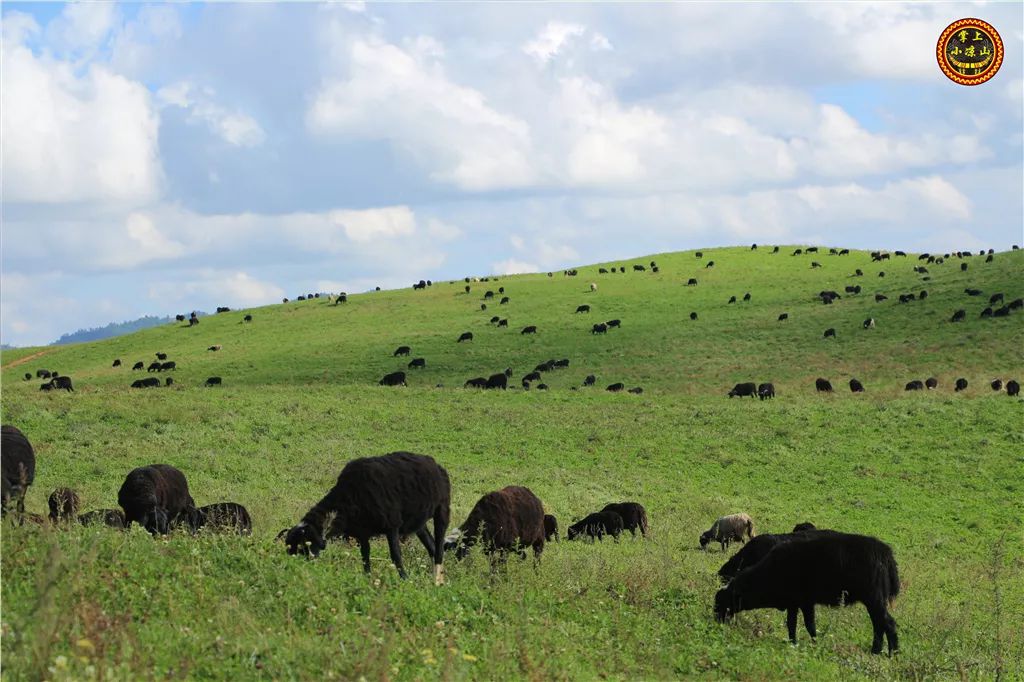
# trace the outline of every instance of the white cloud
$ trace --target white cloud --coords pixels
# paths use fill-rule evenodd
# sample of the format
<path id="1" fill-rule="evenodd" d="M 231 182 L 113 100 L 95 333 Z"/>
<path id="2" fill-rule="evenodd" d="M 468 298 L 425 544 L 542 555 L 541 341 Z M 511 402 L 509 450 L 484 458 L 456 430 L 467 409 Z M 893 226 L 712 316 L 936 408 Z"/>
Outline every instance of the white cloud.
<path id="1" fill-rule="evenodd" d="M 492 263 L 491 267 L 494 274 L 502 275 L 534 273 L 539 271 L 539 267 L 535 264 L 519 260 L 512 258 L 501 261 Z"/>
<path id="2" fill-rule="evenodd" d="M 22 42 L 9 40 L 10 35 L 25 37 L 32 32 L 23 20 L 15 20 L 16 27 L 6 29 L 2 49 L 2 75 L 4 86 L 4 110 L 2 118 L 4 193 L 7 202 L 30 202 L 49 203 L 103 201 L 143 202 L 157 197 L 163 176 L 158 154 L 158 119 L 145 86 L 122 77 L 94 62 L 79 76 L 70 63 L 34 55 Z"/>
<path id="3" fill-rule="evenodd" d="M 74 2 L 65 5 L 60 15 L 48 24 L 46 30 L 46 43 L 60 53 L 71 53 L 85 49 L 91 49 L 99 47 L 111 33 L 117 18 L 117 6 L 111 2 Z"/>
<path id="4" fill-rule="evenodd" d="M 331 221 L 341 226 L 349 239 L 356 242 L 366 242 L 410 235 L 415 232 L 416 224 L 414 213 L 406 206 L 399 206 L 378 209 L 356 210 L 337 210 L 330 213 Z"/>
<path id="5" fill-rule="evenodd" d="M 256 120 L 243 112 L 230 110 L 214 101 L 215 93 L 211 88 L 197 88 L 188 82 L 182 81 L 161 88 L 157 93 L 157 97 L 164 105 L 175 106 L 189 111 L 189 120 L 196 123 L 204 123 L 209 130 L 231 145 L 243 147 L 254 147 L 262 144 L 266 136 L 264 131 Z"/>
<path id="6" fill-rule="evenodd" d="M 543 63 L 550 61 L 572 38 L 580 36 L 586 31 L 586 27 L 578 24 L 550 21 L 543 27 L 535 38 L 522 46 L 523 52 Z"/>
<path id="7" fill-rule="evenodd" d="M 344 138 L 386 139 L 428 169 L 432 178 L 471 191 L 528 185 L 535 178 L 531 163 L 529 128 L 522 120 L 493 109 L 479 90 L 451 82 L 439 62 L 431 54 L 411 53 L 377 38 L 359 38 L 351 41 L 349 74 L 347 78 L 329 78 L 315 94 L 307 116 L 308 125 L 314 133 Z"/>
<path id="8" fill-rule="evenodd" d="M 224 301 L 220 305 L 248 307 L 279 302 L 284 297 L 284 290 L 276 284 L 258 279 L 244 271 L 220 271 L 209 269 L 204 269 L 192 274 L 189 281 L 167 281 L 155 282 L 149 286 L 148 293 L 149 298 L 161 301 L 164 305 L 172 303 L 188 304 L 198 298 L 209 301 Z"/>
<path id="9" fill-rule="evenodd" d="M 427 221 L 427 232 L 430 236 L 442 241 L 450 241 L 463 236 L 464 234 L 463 230 L 457 226 L 442 221 L 435 218 L 432 218 Z"/>

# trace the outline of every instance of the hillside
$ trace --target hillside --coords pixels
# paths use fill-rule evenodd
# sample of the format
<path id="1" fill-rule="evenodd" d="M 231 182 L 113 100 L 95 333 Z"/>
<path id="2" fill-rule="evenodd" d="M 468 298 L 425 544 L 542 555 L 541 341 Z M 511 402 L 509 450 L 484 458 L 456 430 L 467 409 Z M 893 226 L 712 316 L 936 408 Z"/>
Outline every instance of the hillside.
<path id="1" fill-rule="evenodd" d="M 1017 251 L 927 265 L 928 275 L 915 274 L 916 255 L 873 264 L 867 253 L 792 255 L 762 246 L 664 254 L 578 268 L 579 276 L 516 275 L 486 282 L 438 282 L 426 289 L 354 294 L 344 306 L 317 299 L 207 316 L 194 328 L 174 323 L 101 342 L 3 352 L 3 422 L 18 425 L 35 444 L 39 465 L 26 506 L 42 513 L 50 490 L 68 484 L 80 492 L 86 509 L 113 506 L 127 470 L 153 461 L 174 464 L 186 473 L 197 504 L 235 499 L 253 512 L 255 533 L 247 539 L 174 534 L 156 543 L 139 530 L 3 528 L 3 677 L 89 678 L 88 666 L 119 679 L 454 678 L 658 679 L 695 677 L 757 679 L 1010 679 L 1024 672 L 1024 547 L 1020 500 L 1024 492 L 1021 402 L 987 387 L 993 377 L 1024 379 L 1024 310 L 999 319 L 979 319 L 991 293 L 1024 297 L 1024 253 Z M 372 577 L 362 576 L 357 550 L 335 542 L 315 563 L 288 557 L 274 538 L 323 495 L 348 459 L 397 450 L 429 453 L 448 469 L 453 485 L 452 521 L 459 524 L 482 493 L 511 484 L 530 486 L 564 525 L 612 500 L 636 499 L 649 509 L 652 539 L 549 545 L 538 568 L 514 561 L 494 575 L 481 557 L 448 565 L 448 586 L 433 589 L 425 554 L 414 539 L 404 547 L 411 580 L 397 581 L 383 542 L 374 543 Z M 905 587 L 894 608 L 904 651 L 894 659 L 869 656 L 870 626 L 863 607 L 818 610 L 818 643 L 786 644 L 784 616 L 775 611 L 747 612 L 727 626 L 710 617 L 722 553 L 699 551 L 696 538 L 719 514 L 751 513 L 761 532 L 783 532 L 799 521 L 878 536 L 893 546 Z M 129 389 L 135 361 L 150 362 L 159 350 L 177 363 L 173 387 Z M 379 388 L 377 380 L 410 360 L 391 356 L 400 344 L 427 361 L 426 370 L 409 370 L 408 388 Z M 43 367 L 74 377 L 75 393 L 43 393 L 22 375 Z M 543 375 L 551 391 L 520 390 L 518 378 L 550 358 L 569 358 L 571 367 Z M 461 389 L 467 379 L 500 371 L 512 367 L 514 388 L 504 392 Z M 774 381 L 775 401 L 726 398 L 739 381 Z M 941 383 L 936 391 L 904 393 L 905 382 L 933 376 Z M 608 394 L 602 387 L 617 381 L 644 388 L 644 395 Z M 512 300 L 480 310 L 484 292 L 500 287 Z M 622 328 L 593 336 L 591 324 L 621 318 Z M 836 394 L 815 394 L 817 376 L 831 378 Z M 898 294 L 924 290 L 928 299 L 899 304 Z M 851 375 L 868 386 L 861 396 L 845 389 Z M 838 290 L 844 298 L 822 306 L 820 290 Z M 597 375 L 597 388 L 573 391 L 588 373 Z M 653 260 L 660 272 L 633 272 L 631 265 Z M 207 376 L 223 376 L 223 388 L 202 388 Z M 952 392 L 957 376 L 970 380 L 967 392 Z M 507 330 L 490 325 L 491 315 L 509 318 Z M 962 307 L 968 314 L 961 324 L 948 321 Z M 628 273 L 597 274 L 614 264 Z M 466 330 L 474 341 L 454 342 Z"/>

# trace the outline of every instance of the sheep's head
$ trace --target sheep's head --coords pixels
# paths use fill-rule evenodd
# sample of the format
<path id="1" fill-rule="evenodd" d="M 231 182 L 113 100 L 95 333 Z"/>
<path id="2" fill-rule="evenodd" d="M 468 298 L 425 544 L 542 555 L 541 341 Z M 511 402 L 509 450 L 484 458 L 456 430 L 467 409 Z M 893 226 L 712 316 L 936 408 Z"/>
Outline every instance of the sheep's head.
<path id="1" fill-rule="evenodd" d="M 158 507 L 147 512 L 141 519 L 141 524 L 147 531 L 153 535 L 166 535 L 169 531 L 169 518 L 166 510 Z"/>
<path id="2" fill-rule="evenodd" d="M 300 523 L 288 530 L 285 538 L 288 554 L 293 555 L 298 554 L 315 557 L 326 548 L 326 543 L 318 529 L 301 521 Z"/>
<path id="3" fill-rule="evenodd" d="M 712 535 L 711 531 L 706 531 L 701 534 L 699 541 L 700 547 L 705 550 L 712 538 Z"/>
<path id="4" fill-rule="evenodd" d="M 732 589 L 728 586 L 719 590 L 715 596 L 715 602 L 714 609 L 717 622 L 724 622 L 730 619 L 738 610 L 735 605 L 735 595 Z"/>

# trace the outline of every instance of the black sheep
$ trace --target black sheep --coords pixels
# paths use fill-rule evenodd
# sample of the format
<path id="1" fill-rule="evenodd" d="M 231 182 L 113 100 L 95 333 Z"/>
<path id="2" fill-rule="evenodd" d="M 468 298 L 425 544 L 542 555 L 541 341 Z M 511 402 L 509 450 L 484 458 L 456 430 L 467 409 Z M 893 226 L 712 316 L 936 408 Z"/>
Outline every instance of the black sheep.
<path id="1" fill-rule="evenodd" d="M 585 377 L 582 386 L 593 386 L 596 381 L 596 376 L 592 374 Z"/>
<path id="2" fill-rule="evenodd" d="M 815 382 L 816 390 L 818 392 L 832 392 L 833 390 L 832 386 L 829 380 L 822 378 L 817 378 Z"/>
<path id="3" fill-rule="evenodd" d="M 1013 397 L 1019 395 L 1020 387 L 1019 383 L 1015 380 L 1010 379 L 1006 383 L 1006 391 L 1008 396 Z"/>
<path id="4" fill-rule="evenodd" d="M 410 355 L 411 349 L 409 346 L 399 346 L 393 353 L 393 357 L 406 356 Z"/>
<path id="5" fill-rule="evenodd" d="M 545 529 L 543 505 L 533 492 L 522 486 L 510 486 L 485 494 L 475 505 L 461 528 L 461 534 L 457 544 L 456 555 L 459 559 L 464 558 L 472 546 L 479 543 L 487 554 L 496 553 L 503 555 L 509 552 L 517 552 L 525 559 L 525 547 L 532 547 L 535 558 L 539 558 L 545 543 Z"/>
<path id="6" fill-rule="evenodd" d="M 332 489 L 303 518 L 297 525 L 288 530 L 285 540 L 289 554 L 316 555 L 325 548 L 324 534 L 327 517 L 334 513 L 328 535 L 354 538 L 360 545 L 364 571 L 370 572 L 370 538 L 382 534 L 387 537 L 391 558 L 402 578 L 406 577 L 401 554 L 400 539 L 413 533 L 418 537 L 434 560 L 435 583 L 443 583 L 443 564 L 444 538 L 449 520 L 451 491 L 447 472 L 430 457 L 406 452 L 395 452 L 382 456 L 355 459 L 346 464 Z M 434 536 L 427 530 L 426 525 L 433 518 Z"/>
<path id="7" fill-rule="evenodd" d="M 768 555 L 771 550 L 782 543 L 809 537 L 808 532 L 830 532 L 828 531 L 818 531 L 812 523 L 802 523 L 797 525 L 791 533 L 758 535 L 752 538 L 718 570 L 718 574 L 724 583 L 731 581 L 744 569 L 752 566 Z"/>
<path id="8" fill-rule="evenodd" d="M 66 376 L 56 376 L 51 379 L 50 383 L 54 390 L 62 389 L 70 392 L 74 391 L 71 378 Z"/>
<path id="9" fill-rule="evenodd" d="M 757 386 L 754 382 L 737 383 L 733 389 L 729 391 L 728 395 L 729 399 L 735 396 L 742 397 L 750 396 L 751 397 L 756 397 L 757 393 Z"/>
<path id="10" fill-rule="evenodd" d="M 860 381 L 855 378 L 851 378 L 849 382 L 850 389 L 852 393 L 864 392 L 864 386 Z"/>
<path id="11" fill-rule="evenodd" d="M 164 464 L 155 464 L 133 469 L 127 476 L 118 493 L 118 502 L 125 513 L 126 529 L 134 522 L 138 523 L 153 535 L 167 533 L 172 523 L 181 515 L 187 515 L 195 511 L 195 504 L 190 494 L 187 481 L 183 473 L 173 466 Z"/>
<path id="12" fill-rule="evenodd" d="M 485 389 L 499 389 L 505 390 L 507 387 L 508 376 L 504 373 L 498 373 L 490 376 L 486 381 Z"/>
<path id="13" fill-rule="evenodd" d="M 487 388 L 488 380 L 483 377 L 477 377 L 469 380 L 464 384 L 464 388 Z"/>
<path id="14" fill-rule="evenodd" d="M 473 336 L 472 332 L 463 332 L 457 340 L 457 343 L 461 343 L 465 341 L 473 341 Z"/>
<path id="15" fill-rule="evenodd" d="M 0 429 L 0 450 L 2 454 L 0 461 L 0 470 L 2 470 L 2 504 L 0 504 L 0 512 L 6 512 L 13 501 L 15 510 L 19 513 L 24 513 L 24 498 L 28 488 L 34 481 L 36 463 L 34 450 L 31 444 L 20 430 L 10 425 L 3 425 Z"/>
<path id="16" fill-rule="evenodd" d="M 407 386 L 405 372 L 399 371 L 385 375 L 378 383 L 380 386 Z"/>
<path id="17" fill-rule="evenodd" d="M 606 388 L 607 391 L 612 392 L 617 392 L 621 391 L 625 389 L 625 385 L 621 382 L 617 382 L 610 385 Z"/>
<path id="18" fill-rule="evenodd" d="M 890 547 L 874 537 L 834 532 L 809 534 L 807 538 L 782 543 L 769 552 L 761 561 L 743 570 L 715 596 L 715 616 L 721 622 L 742 611 L 760 608 L 774 608 L 787 611 L 787 624 L 790 640 L 796 644 L 797 611 L 802 611 L 806 629 L 812 638 L 816 637 L 815 618 L 815 605 L 849 605 L 860 602 L 866 606 L 874 629 L 871 653 L 881 653 L 883 635 L 887 640 L 890 655 L 899 648 L 895 621 L 888 611 L 888 606 L 900 592 L 900 584 L 897 567 Z"/>
<path id="19" fill-rule="evenodd" d="M 610 511 L 602 511 L 593 513 L 570 526 L 567 531 L 567 539 L 572 540 L 582 535 L 602 541 L 605 534 L 611 535 L 616 541 L 624 528 L 623 518 L 618 513 Z"/>
<path id="20" fill-rule="evenodd" d="M 775 395 L 774 384 L 770 383 L 762 383 L 758 386 L 757 395 L 760 400 L 773 399 Z"/>
<path id="21" fill-rule="evenodd" d="M 968 389 L 968 381 L 964 378 L 958 378 L 955 383 L 955 392 L 959 392 Z"/>
<path id="22" fill-rule="evenodd" d="M 240 535 L 252 535 L 252 521 L 249 513 L 244 506 L 233 502 L 221 502 L 197 508 L 192 513 L 188 515 L 187 522 L 194 533 L 205 527 L 213 532 L 225 530 L 236 532 Z"/>
<path id="23" fill-rule="evenodd" d="M 914 380 L 905 384 L 905 391 L 909 391 L 924 390 L 925 386 L 923 382 L 919 380 Z"/>
<path id="24" fill-rule="evenodd" d="M 629 530 L 634 537 L 638 529 L 641 533 L 642 537 L 646 537 L 649 530 L 647 515 L 645 509 L 641 504 L 634 502 L 622 502 L 620 503 L 609 503 L 600 511 L 605 512 L 613 512 L 617 513 L 622 517 L 624 530 Z"/>
<path id="25" fill-rule="evenodd" d="M 425 368 L 426 363 L 424 358 L 415 358 L 408 363 L 408 368 L 412 369 L 413 368 Z"/>
<path id="26" fill-rule="evenodd" d="M 545 540 L 546 542 L 557 541 L 559 540 L 559 535 L 557 518 L 553 515 L 545 514 L 543 522 L 544 526 Z"/>

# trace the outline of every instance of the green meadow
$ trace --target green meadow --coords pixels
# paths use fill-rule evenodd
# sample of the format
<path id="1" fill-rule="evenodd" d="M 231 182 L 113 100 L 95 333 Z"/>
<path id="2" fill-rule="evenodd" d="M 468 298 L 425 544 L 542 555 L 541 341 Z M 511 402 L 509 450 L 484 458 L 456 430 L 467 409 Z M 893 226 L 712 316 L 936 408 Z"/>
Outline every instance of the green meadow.
<path id="1" fill-rule="evenodd" d="M 579 274 L 505 276 L 489 281 L 436 281 L 428 288 L 353 294 L 340 306 L 323 297 L 204 317 L 196 328 L 177 323 L 91 344 L 3 351 L 2 423 L 17 425 L 36 447 L 37 475 L 25 501 L 29 511 L 45 514 L 47 494 L 59 485 L 77 489 L 85 510 L 116 506 L 117 490 L 131 468 L 161 461 L 183 470 L 198 505 L 227 500 L 244 503 L 254 518 L 251 538 L 177 532 L 155 540 L 142 530 L 2 524 L 2 672 L 4 680 L 291 679 L 474 679 L 1024 680 L 1024 401 L 988 387 L 993 378 L 1024 380 L 1024 310 L 996 320 L 978 317 L 992 293 L 1024 297 L 1024 252 L 926 264 L 914 255 L 873 264 L 868 253 L 790 255 L 796 246 L 669 253 L 578 267 Z M 564 526 L 611 501 L 635 500 L 648 508 L 651 537 L 548 544 L 539 563 L 514 560 L 496 571 L 482 554 L 447 562 L 447 584 L 435 588 L 426 553 L 414 538 L 403 547 L 410 580 L 399 581 L 382 538 L 373 545 L 373 572 L 364 576 L 357 548 L 336 541 L 315 561 L 288 556 L 276 533 L 293 524 L 330 488 L 347 460 L 399 450 L 430 454 L 449 471 L 453 525 L 461 523 L 481 494 L 513 483 L 530 487 Z M 818 609 L 818 640 L 789 645 L 782 612 L 753 610 L 721 625 L 711 616 L 718 568 L 735 549 L 700 551 L 697 538 L 719 515 L 743 511 L 754 517 L 757 532 L 786 532 L 797 522 L 877 536 L 893 547 L 904 588 L 891 610 L 899 626 L 901 651 L 896 657 L 870 655 L 871 626 L 865 608 Z M 141 390 L 128 388 L 159 351 L 177 363 L 173 386 Z M 545 360 L 565 358 L 570 367 L 543 374 L 549 390 L 522 390 L 519 379 Z M 33 373 L 43 367 L 73 377 L 75 392 L 41 392 Z M 776 399 L 726 398 L 733 383 L 773 381 Z M 463 389 L 465 380 L 513 369 L 509 391 Z M 409 387 L 378 387 L 382 374 L 407 370 Z M 936 390 L 905 393 L 906 381 L 938 378 Z M 590 326 L 617 317 L 623 327 L 595 336 Z M 645 389 L 641 395 L 605 392 L 614 382 Z M 816 377 L 831 379 L 834 394 L 815 393 Z M 899 305 L 898 294 L 924 291 L 928 298 Z M 820 290 L 837 290 L 843 299 L 822 306 Z M 404 370 L 412 357 L 425 357 L 426 369 Z M 864 382 L 866 393 L 850 394 L 849 378 Z M 410 358 L 391 356 L 399 345 L 412 346 Z M 203 387 L 209 376 L 223 377 L 223 387 Z M 968 391 L 952 391 L 958 377 L 969 380 Z M 508 329 L 490 324 L 493 315 L 509 319 Z M 965 322 L 949 322 L 958 308 L 967 311 Z M 597 376 L 596 387 L 579 387 L 589 373 Z M 597 274 L 614 265 L 627 273 Z"/>

